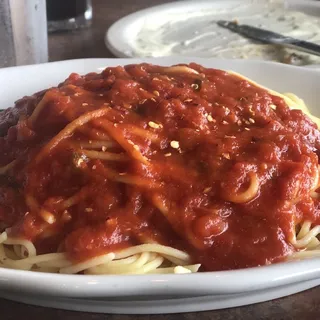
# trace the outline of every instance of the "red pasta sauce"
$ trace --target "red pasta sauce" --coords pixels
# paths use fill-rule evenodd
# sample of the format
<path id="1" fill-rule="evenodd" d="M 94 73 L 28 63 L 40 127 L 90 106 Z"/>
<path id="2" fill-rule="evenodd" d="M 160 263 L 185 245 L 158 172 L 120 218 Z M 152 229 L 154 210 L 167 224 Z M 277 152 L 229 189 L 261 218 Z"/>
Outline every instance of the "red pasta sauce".
<path id="1" fill-rule="evenodd" d="M 299 110 L 290 110 L 283 99 L 275 96 L 239 77 L 220 70 L 208 69 L 193 63 L 188 66 L 198 72 L 193 73 L 146 64 L 109 68 L 100 73 L 91 73 L 84 76 L 73 74 L 57 87 L 20 100 L 15 107 L 0 114 L 0 129 L 3 136 L 0 140 L 0 166 L 11 164 L 0 176 L 0 227 L 14 237 L 23 237 L 35 243 L 38 254 L 52 252 L 66 252 L 72 260 L 81 261 L 94 256 L 143 243 L 159 243 L 183 250 L 190 254 L 194 263 L 202 263 L 201 271 L 226 270 L 264 265 L 282 260 L 296 250 L 290 243 L 297 225 L 306 220 L 319 223 L 319 201 L 311 197 L 311 190 L 315 188 L 318 166 L 319 132 L 316 125 Z M 108 108 L 106 115 L 93 118 L 70 133 L 49 148 L 48 144 L 64 129 L 82 115 Z M 105 159 L 116 155 L 117 159 Z"/>

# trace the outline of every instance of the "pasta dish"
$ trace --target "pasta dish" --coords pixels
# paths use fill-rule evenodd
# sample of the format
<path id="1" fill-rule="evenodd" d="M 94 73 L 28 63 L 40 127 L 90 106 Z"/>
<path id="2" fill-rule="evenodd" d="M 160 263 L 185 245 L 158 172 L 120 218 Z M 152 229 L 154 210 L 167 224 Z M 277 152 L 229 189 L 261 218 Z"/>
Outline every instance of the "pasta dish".
<path id="1" fill-rule="evenodd" d="M 18 100 L 13 108 L 0 112 L 0 267 L 53 273 L 116 274 L 186 273 L 201 271 L 228 270 L 266 265 L 286 260 L 320 256 L 318 235 L 320 231 L 319 172 L 320 138 L 319 119 L 311 115 L 302 100 L 292 94 L 281 94 L 263 87 L 239 74 L 232 72 L 206 68 L 194 63 L 165 67 L 145 64 L 140 64 L 106 68 L 102 73 L 90 73 L 83 76 L 73 73 L 62 84 Z"/>

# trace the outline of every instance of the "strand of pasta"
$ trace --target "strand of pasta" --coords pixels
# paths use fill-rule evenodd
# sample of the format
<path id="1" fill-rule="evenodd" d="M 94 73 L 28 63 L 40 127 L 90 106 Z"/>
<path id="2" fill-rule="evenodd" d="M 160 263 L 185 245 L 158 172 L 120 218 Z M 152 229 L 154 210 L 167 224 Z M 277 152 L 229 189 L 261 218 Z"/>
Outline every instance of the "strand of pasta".
<path id="1" fill-rule="evenodd" d="M 159 140 L 159 135 L 155 133 L 145 129 L 132 125 L 123 125 L 122 127 L 128 130 L 130 133 L 145 139 L 149 140 L 154 143 L 159 143 L 160 139 Z"/>
<path id="2" fill-rule="evenodd" d="M 114 262 L 112 261 L 106 265 L 102 265 L 90 268 L 88 268 L 87 272 L 93 274 L 107 274 L 105 273 L 114 274 L 123 274 L 127 273 L 131 271 L 139 270 L 141 268 L 147 263 L 153 259 L 154 259 L 156 255 L 150 253 L 146 251 L 147 252 L 142 252 L 138 258 L 134 261 L 130 263 L 125 259 L 125 263 L 123 265 L 119 260 Z"/>
<path id="3" fill-rule="evenodd" d="M 36 250 L 34 246 L 30 241 L 22 239 L 17 239 L 7 238 L 5 241 L 6 244 L 11 245 L 18 245 L 24 247 L 27 251 L 27 253 L 28 257 L 32 257 L 36 256 Z"/>
<path id="4" fill-rule="evenodd" d="M 60 210 L 64 210 L 69 208 L 76 204 L 81 200 L 84 200 L 90 195 L 91 185 L 87 185 L 82 188 L 76 193 L 62 202 L 63 203 L 59 204 L 59 208 Z"/>
<path id="5" fill-rule="evenodd" d="M 183 251 L 166 246 L 158 244 L 142 244 L 137 246 L 124 249 L 116 253 L 115 257 L 116 259 L 120 259 L 124 258 L 140 253 L 147 251 L 162 254 L 164 254 L 175 257 L 184 261 L 187 263 L 190 263 L 190 256 L 186 253 Z"/>
<path id="6" fill-rule="evenodd" d="M 162 67 L 162 72 L 171 74 L 178 73 L 183 73 L 199 75 L 199 72 L 187 66 L 183 65 L 175 65 L 177 66 L 166 67 Z"/>
<path id="7" fill-rule="evenodd" d="M 289 260 L 294 260 L 299 259 L 316 257 L 320 257 L 320 242 L 317 237 L 319 236 L 320 232 L 320 227 L 318 224 L 312 228 L 312 223 L 309 221 L 305 221 L 301 226 L 300 230 L 296 236 L 295 233 L 291 242 L 294 246 L 294 247 L 298 249 L 303 249 L 294 253 L 286 258 Z"/>
<path id="8" fill-rule="evenodd" d="M 205 245 L 198 238 L 194 236 L 191 229 L 189 225 L 185 225 L 182 229 L 179 223 L 177 223 L 178 219 L 178 218 L 175 213 L 177 211 L 172 208 L 171 208 L 170 212 L 169 209 L 164 203 L 161 199 L 162 195 L 161 194 L 153 193 L 155 194 L 151 195 L 151 200 L 153 204 L 162 214 L 167 220 L 172 227 L 176 234 L 183 238 L 186 238 L 193 247 L 200 250 L 203 250 Z"/>
<path id="9" fill-rule="evenodd" d="M 8 170 L 9 170 L 15 165 L 16 161 L 17 160 L 14 160 L 12 161 L 6 165 L 1 167 L 0 168 L 0 175 L 2 175 L 6 174 Z"/>
<path id="10" fill-rule="evenodd" d="M 123 149 L 126 150 L 131 157 L 147 165 L 149 162 L 147 158 L 142 154 L 138 146 L 131 141 L 126 138 L 121 130 L 119 130 L 118 125 L 113 123 L 108 120 L 103 120 L 99 119 L 101 120 L 94 121 L 94 124 L 106 130 L 109 135 L 116 141 L 120 144 Z"/>
<path id="11" fill-rule="evenodd" d="M 135 185 L 141 187 L 148 189 L 157 189 L 161 188 L 162 184 L 160 182 L 154 181 L 151 179 L 146 178 L 137 176 L 135 176 L 128 174 L 122 174 L 108 167 L 104 167 L 100 169 L 104 174 L 105 176 L 111 180 L 127 184 Z"/>
<path id="12" fill-rule="evenodd" d="M 68 274 L 73 274 L 83 272 L 86 274 L 136 274 L 159 273 L 182 273 L 197 272 L 200 266 L 200 264 L 190 265 L 190 258 L 188 254 L 182 251 L 170 247 L 157 244 L 144 244 L 130 247 L 114 253 L 113 252 L 91 258 L 85 261 L 74 264 L 67 257 L 65 253 L 52 253 L 37 255 L 33 244 L 29 240 L 12 238 L 8 237 L 6 232 L 0 233 L 0 267 L 45 272 L 56 272 Z M 168 263 L 172 263 L 172 261 L 180 263 L 172 266 L 163 267 L 164 262 Z M 26 258 L 21 248 L 28 248 Z"/>
<path id="13" fill-rule="evenodd" d="M 74 274 L 85 270 L 97 265 L 105 264 L 111 261 L 115 258 L 115 254 L 113 253 L 108 253 L 108 254 L 100 256 L 95 257 L 87 261 L 86 261 L 60 269 L 60 273 L 70 274 Z"/>
<path id="14" fill-rule="evenodd" d="M 294 235 L 293 240 L 292 238 L 291 242 L 296 248 L 306 248 L 311 241 L 319 235 L 320 231 L 320 225 L 316 225 L 315 227 L 311 228 L 311 223 L 307 220 L 302 226 L 301 231 L 302 231 L 301 235 L 299 232 L 297 236 Z"/>
<path id="15" fill-rule="evenodd" d="M 78 141 L 72 142 L 72 146 L 73 145 L 82 149 L 100 149 L 105 148 L 107 149 L 118 146 L 118 144 L 113 141 L 105 140 L 94 140 L 96 141 L 91 141 L 85 142 L 81 141 L 77 142 Z"/>
<path id="16" fill-rule="evenodd" d="M 33 112 L 27 121 L 28 126 L 32 128 L 36 120 L 41 112 L 50 100 L 50 97 L 54 97 L 52 94 L 52 90 L 48 90 L 44 95 L 33 111 Z"/>
<path id="17" fill-rule="evenodd" d="M 68 137 L 79 127 L 80 127 L 96 118 L 99 118 L 105 116 L 110 110 L 110 108 L 101 108 L 103 109 L 98 109 L 84 114 L 77 118 L 77 119 L 70 123 L 53 138 L 42 148 L 38 154 L 35 159 L 35 164 L 37 164 L 48 154 L 64 139 Z"/>
<path id="18" fill-rule="evenodd" d="M 89 150 L 79 150 L 79 153 L 83 154 L 89 158 L 94 159 L 106 160 L 113 161 L 128 161 L 129 159 L 127 155 L 123 153 L 119 153 L 108 152 L 104 152 Z"/>
<path id="19" fill-rule="evenodd" d="M 109 139 L 110 139 L 109 135 L 105 132 L 101 130 L 95 128 L 91 126 L 86 126 L 88 127 L 82 126 L 77 128 L 76 127 L 76 131 L 81 133 L 90 139 L 100 141 L 105 141 Z"/>
<path id="20" fill-rule="evenodd" d="M 258 177 L 256 173 L 254 172 L 249 172 L 248 174 L 250 181 L 250 183 L 248 187 L 245 191 L 237 193 L 231 194 L 231 193 L 227 195 L 226 200 L 236 203 L 244 203 L 249 201 L 253 199 L 257 194 L 259 190 L 259 186 L 260 186 Z"/>
<path id="21" fill-rule="evenodd" d="M 199 269 L 201 265 L 199 264 L 195 264 L 193 265 L 189 265 L 179 266 L 164 268 L 158 268 L 153 271 L 152 274 L 163 274 L 176 273 L 180 274 L 187 273 L 193 273 L 198 272 Z"/>

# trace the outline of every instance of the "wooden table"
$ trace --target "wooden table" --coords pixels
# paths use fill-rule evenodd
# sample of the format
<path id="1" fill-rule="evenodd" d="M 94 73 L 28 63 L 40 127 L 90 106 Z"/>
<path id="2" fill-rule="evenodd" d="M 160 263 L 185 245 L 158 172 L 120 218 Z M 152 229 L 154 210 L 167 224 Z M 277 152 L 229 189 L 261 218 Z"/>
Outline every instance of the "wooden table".
<path id="1" fill-rule="evenodd" d="M 136 316 L 92 314 L 59 310 L 31 306 L 0 299 L 0 315 L 1 319 L 12 319 L 55 320 L 59 319 L 70 320 L 98 320 L 102 319 L 117 320 L 127 320 L 132 319 L 147 320 L 174 320 L 178 319 L 193 320 L 206 320 L 213 319 L 218 320 L 267 319 L 320 319 L 320 288 L 315 288 L 289 297 L 250 306 L 223 310 L 175 315 L 141 316 Z M 162 3 L 169 2 L 168 0 L 119 0 L 115 1 L 101 0 L 93 0 L 93 5 L 94 15 L 93 24 L 91 28 L 69 33 L 60 33 L 49 36 L 49 45 L 50 61 L 80 58 L 114 57 L 106 48 L 104 44 L 104 35 L 107 28 L 118 19 L 130 13 L 146 7 Z"/>

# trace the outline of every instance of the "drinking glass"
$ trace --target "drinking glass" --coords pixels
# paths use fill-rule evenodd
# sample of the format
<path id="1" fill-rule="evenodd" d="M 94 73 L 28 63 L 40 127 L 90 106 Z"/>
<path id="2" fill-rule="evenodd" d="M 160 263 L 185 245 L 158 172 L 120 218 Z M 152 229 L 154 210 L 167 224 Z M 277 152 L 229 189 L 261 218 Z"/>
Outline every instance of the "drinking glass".
<path id="1" fill-rule="evenodd" d="M 47 8 L 48 31 L 51 32 L 68 30 L 72 30 L 80 28 L 87 27 L 91 25 L 92 15 L 92 5 L 91 0 L 46 0 Z"/>

